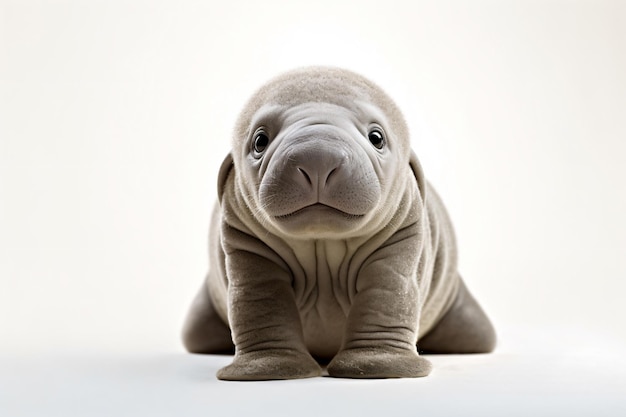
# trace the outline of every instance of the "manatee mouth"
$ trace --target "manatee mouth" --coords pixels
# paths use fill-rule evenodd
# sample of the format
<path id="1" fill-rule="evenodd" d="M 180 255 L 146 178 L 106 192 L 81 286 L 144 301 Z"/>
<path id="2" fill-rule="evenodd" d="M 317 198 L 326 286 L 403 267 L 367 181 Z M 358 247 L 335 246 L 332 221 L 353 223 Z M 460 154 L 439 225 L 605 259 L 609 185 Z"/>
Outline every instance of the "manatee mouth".
<path id="1" fill-rule="evenodd" d="M 287 214 L 283 215 L 275 216 L 275 218 L 281 220 L 285 220 L 297 216 L 301 215 L 320 216 L 341 216 L 348 220 L 356 220 L 364 217 L 364 214 L 352 214 L 333 207 L 327 205 L 322 203 L 316 203 L 304 207 Z"/>

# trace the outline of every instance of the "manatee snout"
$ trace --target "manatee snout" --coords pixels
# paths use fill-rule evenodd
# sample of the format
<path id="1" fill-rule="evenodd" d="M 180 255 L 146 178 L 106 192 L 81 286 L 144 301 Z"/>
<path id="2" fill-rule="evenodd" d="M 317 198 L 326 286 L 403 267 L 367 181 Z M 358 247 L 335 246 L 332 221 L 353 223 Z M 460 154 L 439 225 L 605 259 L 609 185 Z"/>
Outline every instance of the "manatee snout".
<path id="1" fill-rule="evenodd" d="M 269 215 L 279 222 L 288 220 L 292 217 L 300 216 L 305 221 L 314 222 L 318 218 L 339 221 L 344 225 L 364 217 L 374 209 L 380 198 L 381 190 L 380 183 L 368 154 L 357 141 L 362 139 L 335 132 L 332 128 L 306 128 L 305 130 L 282 138 L 271 158 L 260 185 L 259 194 L 261 204 Z"/>
<path id="2" fill-rule="evenodd" d="M 324 143 L 320 144 L 313 141 L 309 141 L 304 146 L 295 146 L 292 152 L 289 153 L 285 170 L 282 174 L 288 177 L 293 177 L 294 181 L 298 183 L 302 189 L 315 196 L 318 201 L 327 194 L 329 190 L 342 186 L 341 182 L 346 180 L 350 170 L 345 168 L 350 164 L 348 153 L 340 149 L 330 149 L 330 144 Z"/>

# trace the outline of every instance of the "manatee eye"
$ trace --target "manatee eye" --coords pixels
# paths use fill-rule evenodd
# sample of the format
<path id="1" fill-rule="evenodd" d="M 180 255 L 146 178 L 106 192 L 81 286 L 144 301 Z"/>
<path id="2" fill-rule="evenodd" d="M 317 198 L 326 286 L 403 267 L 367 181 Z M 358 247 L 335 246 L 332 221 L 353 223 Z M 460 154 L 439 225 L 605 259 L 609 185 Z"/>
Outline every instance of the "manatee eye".
<path id="1" fill-rule="evenodd" d="M 378 129 L 372 129 L 368 134 L 368 138 L 372 145 L 378 149 L 382 149 L 384 147 L 385 143 L 385 139 L 382 132 Z"/>
<path id="2" fill-rule="evenodd" d="M 267 147 L 269 143 L 269 138 L 265 132 L 264 131 L 260 131 L 255 135 L 254 142 L 254 148 L 255 152 L 260 153 L 264 152 L 264 151 Z"/>

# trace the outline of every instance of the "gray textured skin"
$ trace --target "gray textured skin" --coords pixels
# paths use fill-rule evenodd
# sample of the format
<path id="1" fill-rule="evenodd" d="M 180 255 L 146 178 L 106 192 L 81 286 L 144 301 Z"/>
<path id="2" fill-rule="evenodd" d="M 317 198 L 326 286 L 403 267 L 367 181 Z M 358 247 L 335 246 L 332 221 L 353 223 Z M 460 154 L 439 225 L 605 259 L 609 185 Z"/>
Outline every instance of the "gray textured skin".
<path id="1" fill-rule="evenodd" d="M 220 169 L 218 189 L 220 200 L 213 213 L 210 234 L 210 271 L 189 312 L 182 337 L 189 352 L 206 353 L 232 352 L 236 345 L 233 363 L 218 372 L 218 378 L 228 380 L 255 380 L 311 377 L 322 374 L 317 360 L 330 360 L 327 370 L 330 376 L 359 378 L 416 377 L 428 375 L 431 364 L 416 350 L 441 353 L 489 352 L 495 347 L 495 333 L 488 319 L 466 288 L 457 271 L 457 253 L 451 222 L 437 194 L 426 182 L 417 158 L 410 148 L 409 134 L 402 115 L 390 98 L 371 82 L 356 74 L 341 69 L 313 67 L 293 71 L 270 81 L 252 97 L 240 116 L 235 131 L 232 150 Z M 376 127 L 385 133 L 385 145 L 379 150 L 368 140 L 368 132 Z M 254 149 L 254 139 L 261 128 L 271 140 L 266 148 Z"/>

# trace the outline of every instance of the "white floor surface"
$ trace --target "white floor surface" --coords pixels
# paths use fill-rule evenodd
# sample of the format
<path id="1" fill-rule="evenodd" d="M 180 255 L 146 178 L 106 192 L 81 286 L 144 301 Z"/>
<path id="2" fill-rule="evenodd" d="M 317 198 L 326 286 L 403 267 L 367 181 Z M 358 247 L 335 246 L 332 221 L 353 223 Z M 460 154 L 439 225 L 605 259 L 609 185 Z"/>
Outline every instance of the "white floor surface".
<path id="1" fill-rule="evenodd" d="M 431 416 L 626 416 L 626 363 L 616 354 L 577 352 L 573 346 L 571 351 L 544 353 L 510 352 L 503 348 L 491 355 L 429 355 L 435 369 L 428 378 L 393 380 L 349 380 L 326 377 L 292 381 L 246 382 L 223 382 L 216 379 L 215 372 L 230 361 L 230 356 L 192 355 L 181 352 L 159 353 L 87 353 L 5 354 L 0 359 L 0 415 L 13 417 L 30 416 L 116 416 L 283 416 L 349 416 L 412 415 Z"/>

